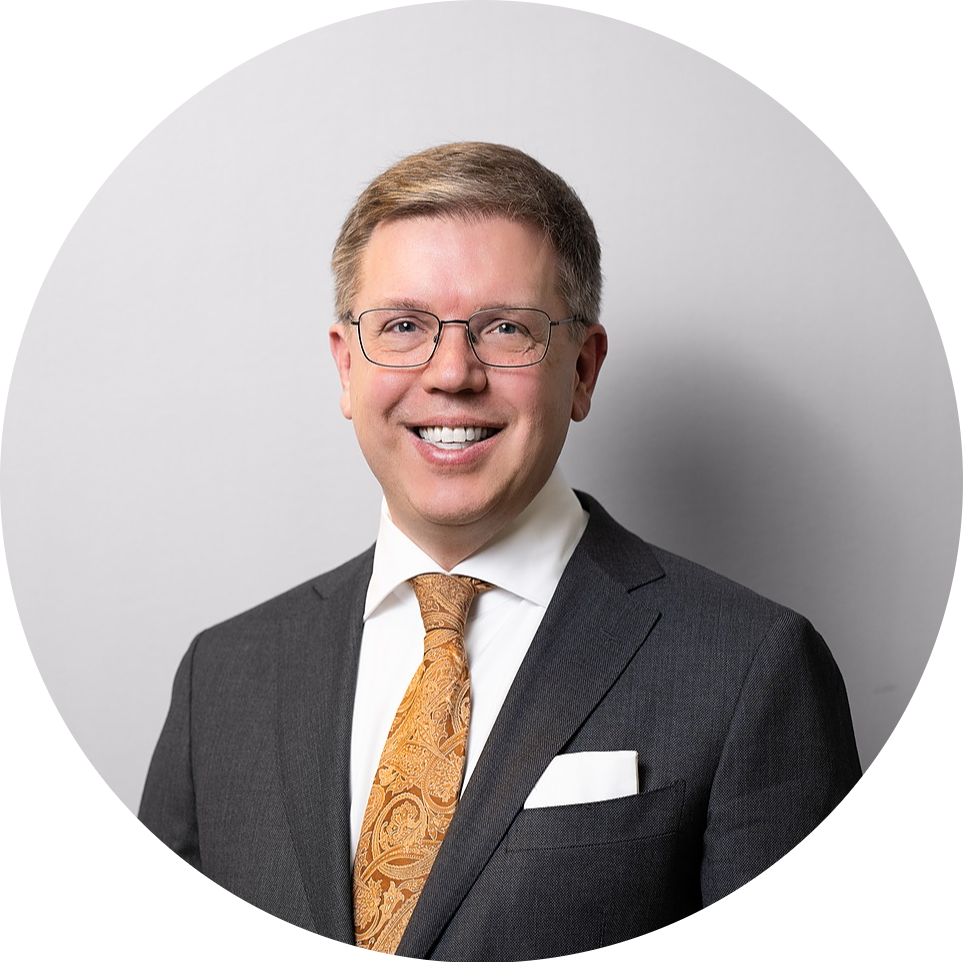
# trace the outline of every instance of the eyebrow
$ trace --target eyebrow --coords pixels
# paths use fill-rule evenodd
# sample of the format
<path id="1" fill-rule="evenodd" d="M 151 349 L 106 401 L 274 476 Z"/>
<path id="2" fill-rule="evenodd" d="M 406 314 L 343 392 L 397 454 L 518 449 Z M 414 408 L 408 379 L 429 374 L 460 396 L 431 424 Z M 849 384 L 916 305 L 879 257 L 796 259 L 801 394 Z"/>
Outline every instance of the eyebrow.
<path id="1" fill-rule="evenodd" d="M 438 316 L 437 311 L 426 302 L 408 298 L 395 298 L 384 303 L 385 307 L 416 311 L 423 311 Z M 504 302 L 490 304 L 475 309 L 472 313 L 501 308 L 528 308 L 544 310 L 539 304 L 532 303 L 528 298 L 521 302 L 512 303 Z"/>
<path id="2" fill-rule="evenodd" d="M 387 307 L 400 308 L 408 310 L 425 311 L 429 313 L 433 313 L 430 307 L 427 303 L 409 298 L 395 298 L 385 302 Z"/>

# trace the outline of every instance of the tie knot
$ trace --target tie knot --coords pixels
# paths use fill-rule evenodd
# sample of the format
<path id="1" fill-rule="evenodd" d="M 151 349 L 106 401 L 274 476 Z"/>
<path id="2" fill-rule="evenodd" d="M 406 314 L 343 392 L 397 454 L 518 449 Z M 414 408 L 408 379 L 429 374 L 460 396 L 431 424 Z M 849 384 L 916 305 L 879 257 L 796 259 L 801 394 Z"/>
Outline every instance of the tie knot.
<path id="1" fill-rule="evenodd" d="M 413 588 L 420 607 L 426 633 L 436 629 L 448 629 L 463 637 L 468 613 L 475 597 L 493 587 L 489 583 L 470 577 L 437 573 L 429 573 L 416 576 L 408 580 Z"/>

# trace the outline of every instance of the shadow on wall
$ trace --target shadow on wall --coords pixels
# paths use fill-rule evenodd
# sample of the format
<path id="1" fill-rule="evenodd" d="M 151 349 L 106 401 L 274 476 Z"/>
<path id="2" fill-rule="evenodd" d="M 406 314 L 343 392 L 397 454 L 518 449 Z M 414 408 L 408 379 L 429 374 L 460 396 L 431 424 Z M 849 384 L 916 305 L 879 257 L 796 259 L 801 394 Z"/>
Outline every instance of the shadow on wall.
<path id="1" fill-rule="evenodd" d="M 925 667 L 943 616 L 952 579 L 960 518 L 960 457 L 932 451 L 926 433 L 907 423 L 877 437 L 853 436 L 861 427 L 849 402 L 833 413 L 830 400 L 846 394 L 845 383 L 826 384 L 826 373 L 804 397 L 799 389 L 808 379 L 796 369 L 783 381 L 729 354 L 711 354 L 705 348 L 673 353 L 660 349 L 636 367 L 611 356 L 586 429 L 575 429 L 562 461 L 570 483 L 595 493 L 620 522 L 652 543 L 699 562 L 808 616 L 830 645 L 846 681 L 864 768 L 874 759 L 901 716 Z M 928 504 L 906 502 L 902 481 L 930 470 Z"/>

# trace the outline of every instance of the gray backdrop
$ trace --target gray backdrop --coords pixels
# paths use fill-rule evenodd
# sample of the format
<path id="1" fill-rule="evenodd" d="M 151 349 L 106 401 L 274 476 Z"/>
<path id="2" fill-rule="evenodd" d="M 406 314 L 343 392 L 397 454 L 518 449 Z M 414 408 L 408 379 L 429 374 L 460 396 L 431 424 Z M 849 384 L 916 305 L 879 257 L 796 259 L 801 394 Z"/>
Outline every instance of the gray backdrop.
<path id="1" fill-rule="evenodd" d="M 590 14 L 541 6 L 458 3 L 395 10 L 345 22 L 288 42 L 234 70 L 186 103 L 139 145 L 98 192 L 63 246 L 41 290 L 17 357 L 4 428 L 0 485 L 9 569 L 23 626 L 49 690 L 80 746 L 121 799 L 135 808 L 178 660 L 195 632 L 342 561 L 368 545 L 376 531 L 378 491 L 337 408 L 339 386 L 325 337 L 332 313 L 328 255 L 342 217 L 368 179 L 398 157 L 430 144 L 459 139 L 496 139 L 528 150 L 571 182 L 594 216 L 602 241 L 611 350 L 589 420 L 573 429 L 562 463 L 571 484 L 592 491 L 628 528 L 806 613 L 828 640 L 847 681 L 864 766 L 874 758 L 908 702 L 935 639 L 949 590 L 960 524 L 960 434 L 949 373 L 937 330 L 915 275 L 880 213 L 830 151 L 778 104 L 727 69 L 665 38 Z"/>

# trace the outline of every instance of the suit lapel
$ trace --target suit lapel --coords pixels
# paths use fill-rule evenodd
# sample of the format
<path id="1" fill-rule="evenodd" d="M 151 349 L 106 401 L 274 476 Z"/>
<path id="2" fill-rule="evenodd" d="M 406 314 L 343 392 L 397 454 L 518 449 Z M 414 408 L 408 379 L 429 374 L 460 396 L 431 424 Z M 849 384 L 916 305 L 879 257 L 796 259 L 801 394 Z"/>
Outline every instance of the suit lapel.
<path id="1" fill-rule="evenodd" d="M 350 854 L 350 736 L 365 596 L 374 552 L 368 552 L 315 583 L 311 604 L 283 623 L 278 640 L 277 734 L 283 801 L 312 917 L 319 934 L 346 942 L 354 942 Z"/>
<path id="2" fill-rule="evenodd" d="M 580 496 L 591 513 L 590 523 L 561 580 L 547 612 L 518 673 L 469 782 L 397 952 L 401 956 L 426 957 L 501 840 L 542 772 L 607 693 L 657 622 L 660 612 L 630 596 L 633 589 L 663 575 L 648 546 L 616 524 L 593 500 Z"/>

